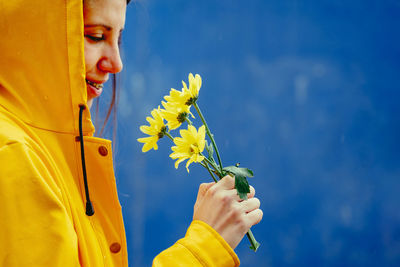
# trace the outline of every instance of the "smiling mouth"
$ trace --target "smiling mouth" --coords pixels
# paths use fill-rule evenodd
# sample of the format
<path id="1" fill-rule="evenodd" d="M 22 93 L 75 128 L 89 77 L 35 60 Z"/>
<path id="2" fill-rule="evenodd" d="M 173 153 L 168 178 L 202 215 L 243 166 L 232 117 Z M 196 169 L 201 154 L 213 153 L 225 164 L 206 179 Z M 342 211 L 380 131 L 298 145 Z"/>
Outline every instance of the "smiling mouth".
<path id="1" fill-rule="evenodd" d="M 96 83 L 86 79 L 86 82 L 90 85 L 96 88 L 97 89 L 101 89 L 103 88 L 103 84 Z"/>

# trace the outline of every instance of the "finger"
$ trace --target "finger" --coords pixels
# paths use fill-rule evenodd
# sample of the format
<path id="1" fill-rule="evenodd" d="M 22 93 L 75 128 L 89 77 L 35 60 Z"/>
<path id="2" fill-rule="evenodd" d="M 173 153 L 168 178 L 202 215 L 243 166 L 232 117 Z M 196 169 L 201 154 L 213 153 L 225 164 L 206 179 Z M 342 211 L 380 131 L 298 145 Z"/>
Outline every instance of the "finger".
<path id="1" fill-rule="evenodd" d="M 255 188 L 254 187 L 250 185 L 250 193 L 248 194 L 248 198 L 253 198 L 255 195 Z"/>
<path id="2" fill-rule="evenodd" d="M 228 189 L 233 189 L 235 184 L 235 180 L 234 177 L 230 176 L 231 175 L 227 175 L 221 179 L 216 185 L 217 186 L 223 189 L 230 190 Z"/>
<path id="3" fill-rule="evenodd" d="M 221 179 L 217 184 L 220 188 L 225 189 L 231 189 L 235 188 L 235 179 L 233 176 L 227 175 Z M 254 187 L 250 185 L 250 193 L 247 194 L 247 198 L 253 198 L 255 194 L 255 189 Z M 241 201 L 241 200 L 239 196 L 234 198 L 238 201 Z M 237 193 L 236 194 L 237 196 Z"/>
<path id="4" fill-rule="evenodd" d="M 243 201 L 243 199 L 241 199 L 236 189 L 234 188 L 235 189 L 228 190 L 228 192 L 227 193 L 235 200 L 239 202 Z M 254 187 L 250 186 L 250 193 L 247 194 L 247 199 L 249 199 L 253 198 L 255 194 L 255 190 Z"/>
<path id="5" fill-rule="evenodd" d="M 248 213 L 259 208 L 260 207 L 260 203 L 259 199 L 255 198 L 250 198 L 252 199 L 245 200 L 240 203 L 241 206 L 243 210 L 247 213 Z"/>
<path id="6" fill-rule="evenodd" d="M 234 201 L 239 202 L 243 201 L 245 199 L 241 199 L 236 189 L 234 188 L 235 189 L 226 190 L 226 194 Z"/>
<path id="7" fill-rule="evenodd" d="M 263 216 L 263 213 L 261 209 L 256 209 L 252 211 L 248 213 L 247 213 L 246 217 L 250 227 L 254 225 L 259 223 L 261 220 Z"/>
<path id="8" fill-rule="evenodd" d="M 206 193 L 210 187 L 212 187 L 215 183 L 216 182 L 211 182 L 209 183 L 204 183 L 200 184 L 197 196 L 197 198 L 196 202 L 202 198 L 203 198 Z"/>

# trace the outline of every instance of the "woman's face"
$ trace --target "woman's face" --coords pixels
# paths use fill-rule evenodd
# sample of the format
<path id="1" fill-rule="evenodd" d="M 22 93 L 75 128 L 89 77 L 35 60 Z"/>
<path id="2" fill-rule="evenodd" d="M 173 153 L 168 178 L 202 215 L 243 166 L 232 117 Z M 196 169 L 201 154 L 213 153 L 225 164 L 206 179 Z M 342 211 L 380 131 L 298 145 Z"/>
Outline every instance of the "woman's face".
<path id="1" fill-rule="evenodd" d="M 121 71 L 123 67 L 119 51 L 119 42 L 125 22 L 126 4 L 126 0 L 84 0 L 84 49 L 86 73 L 86 81 L 88 104 L 90 108 L 93 99 L 97 97 L 102 93 L 103 85 L 108 79 L 110 73 L 117 73 Z"/>

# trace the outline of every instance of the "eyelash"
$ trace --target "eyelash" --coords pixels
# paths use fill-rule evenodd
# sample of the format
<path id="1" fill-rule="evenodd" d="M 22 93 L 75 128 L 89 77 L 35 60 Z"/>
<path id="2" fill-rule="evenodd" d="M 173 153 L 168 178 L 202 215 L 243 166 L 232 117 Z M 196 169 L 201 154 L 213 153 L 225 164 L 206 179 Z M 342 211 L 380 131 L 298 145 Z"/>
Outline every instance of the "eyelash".
<path id="1" fill-rule="evenodd" d="M 102 37 L 98 37 L 90 35 L 85 35 L 85 37 L 90 39 L 91 41 L 95 42 L 99 42 L 105 40 L 105 36 L 103 35 L 100 36 Z M 122 34 L 120 34 L 118 38 L 118 46 L 120 46 L 122 41 Z"/>
<path id="2" fill-rule="evenodd" d="M 99 42 L 100 41 L 105 40 L 105 38 L 103 34 L 101 37 L 92 36 L 90 35 L 86 35 L 84 36 L 95 42 Z"/>

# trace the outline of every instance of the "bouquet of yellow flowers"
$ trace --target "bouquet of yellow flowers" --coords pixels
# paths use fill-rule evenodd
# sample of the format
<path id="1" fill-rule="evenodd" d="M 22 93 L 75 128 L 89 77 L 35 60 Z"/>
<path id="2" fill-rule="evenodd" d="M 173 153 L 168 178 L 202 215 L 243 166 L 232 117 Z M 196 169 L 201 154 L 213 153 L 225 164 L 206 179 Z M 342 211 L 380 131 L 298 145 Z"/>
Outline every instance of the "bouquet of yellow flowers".
<path id="1" fill-rule="evenodd" d="M 146 152 L 152 149 L 157 150 L 158 146 L 157 144 L 158 140 L 166 136 L 172 140 L 175 145 L 171 147 L 173 152 L 169 156 L 175 160 L 175 168 L 177 168 L 181 162 L 187 160 L 186 165 L 187 172 L 189 172 L 189 165 L 195 161 L 207 169 L 214 181 L 217 182 L 216 176 L 220 179 L 228 174 L 235 177 L 235 187 L 241 199 L 247 199 L 247 193 L 250 193 L 250 187 L 246 177 L 253 177 L 253 172 L 247 168 L 240 168 L 238 163 L 234 166 L 223 167 L 220 155 L 215 140 L 197 103 L 199 93 L 202 83 L 201 75 L 189 73 L 189 86 L 182 80 L 183 87 L 181 91 L 172 88 L 168 96 L 164 97 L 165 101 L 162 101 L 163 109 L 159 106 L 151 111 L 151 117 L 145 118 L 150 125 L 144 125 L 140 127 L 141 131 L 150 136 L 137 139 L 139 142 L 144 143 L 141 151 Z M 189 109 L 193 106 L 201 120 L 203 125 L 196 129 L 189 117 L 195 118 Z M 251 244 L 250 249 L 256 251 L 260 245 L 255 239 L 250 229 L 247 234 Z M 180 127 L 186 121 L 189 127 L 180 130 L 180 137 L 173 137 L 170 132 Z M 211 143 L 210 145 L 206 139 L 206 133 Z M 214 154 L 216 154 L 218 163 L 214 160 Z M 203 154 L 205 149 L 208 155 Z"/>

